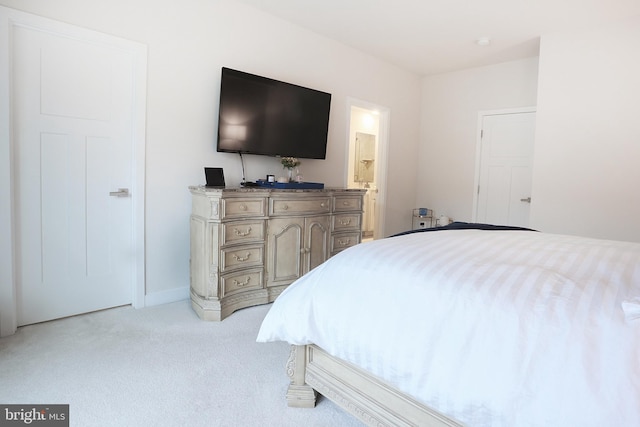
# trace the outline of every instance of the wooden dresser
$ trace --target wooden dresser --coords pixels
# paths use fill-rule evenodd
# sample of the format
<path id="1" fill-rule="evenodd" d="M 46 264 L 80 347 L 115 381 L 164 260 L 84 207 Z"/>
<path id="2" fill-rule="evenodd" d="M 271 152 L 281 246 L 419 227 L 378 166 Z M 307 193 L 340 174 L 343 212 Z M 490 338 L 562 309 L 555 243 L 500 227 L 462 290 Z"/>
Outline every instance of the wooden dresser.
<path id="1" fill-rule="evenodd" d="M 192 307 L 203 320 L 220 321 L 238 309 L 271 302 L 292 282 L 340 251 L 360 243 L 364 189 L 281 190 L 257 188 L 215 189 L 199 186 L 189 187 L 192 194 L 192 212 L 190 222 L 191 255 L 190 264 L 190 282 Z"/>

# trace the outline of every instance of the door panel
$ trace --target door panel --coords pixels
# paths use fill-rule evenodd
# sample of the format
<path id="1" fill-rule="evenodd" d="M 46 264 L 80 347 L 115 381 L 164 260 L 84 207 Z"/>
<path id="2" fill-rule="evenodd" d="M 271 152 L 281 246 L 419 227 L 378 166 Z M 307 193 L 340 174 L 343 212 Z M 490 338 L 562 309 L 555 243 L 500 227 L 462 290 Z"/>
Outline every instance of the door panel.
<path id="1" fill-rule="evenodd" d="M 329 241 L 329 218 L 326 216 L 321 216 L 307 219 L 305 244 L 305 248 L 308 252 L 307 257 L 307 264 L 303 273 L 306 273 L 326 261 L 329 255 L 329 251 L 328 247 Z"/>
<path id="2" fill-rule="evenodd" d="M 486 185 L 481 185 L 481 190 L 484 186 L 486 190 L 484 196 L 486 197 L 485 212 L 485 218 L 480 222 L 489 222 L 497 224 L 505 224 L 508 222 L 509 192 L 505 191 L 504 184 L 510 181 L 509 172 L 511 171 L 507 167 L 496 165 L 491 165 L 486 172 L 487 176 Z"/>
<path id="3" fill-rule="evenodd" d="M 112 197 L 108 194 L 120 188 L 132 188 L 134 150 L 133 129 L 133 55 L 124 51 L 29 27 L 16 27 L 12 38 L 14 138 L 16 245 L 18 324 L 22 325 L 132 303 L 135 282 L 135 257 L 131 197 Z"/>
<path id="4" fill-rule="evenodd" d="M 530 112 L 520 113 L 489 115 L 484 117 L 482 123 L 483 134 L 481 143 L 478 197 L 476 216 L 476 222 L 527 227 L 529 222 L 529 214 L 531 198 L 531 181 L 535 124 L 535 112 Z"/>
<path id="5" fill-rule="evenodd" d="M 512 181 L 509 211 L 510 215 L 509 220 L 512 225 L 519 225 L 525 227 L 529 225 L 530 201 L 530 197 L 532 184 L 532 172 L 531 167 L 515 167 L 511 169 L 512 177 Z M 529 201 L 524 201 L 528 199 Z"/>
<path id="6" fill-rule="evenodd" d="M 303 246 L 303 238 L 304 218 L 277 218 L 270 220 L 269 224 L 268 249 L 268 279 L 267 286 L 276 286 L 290 283 L 302 275 L 302 263 L 301 259 Z"/>

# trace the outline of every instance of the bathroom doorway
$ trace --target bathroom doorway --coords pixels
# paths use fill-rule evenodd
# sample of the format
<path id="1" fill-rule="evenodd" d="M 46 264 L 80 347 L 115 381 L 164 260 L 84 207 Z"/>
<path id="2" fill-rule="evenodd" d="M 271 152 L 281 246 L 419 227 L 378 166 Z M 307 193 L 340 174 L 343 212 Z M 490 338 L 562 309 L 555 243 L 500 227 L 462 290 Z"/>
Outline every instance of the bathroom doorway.
<path id="1" fill-rule="evenodd" d="M 383 107 L 351 99 L 349 103 L 349 148 L 347 174 L 347 187 L 367 190 L 363 203 L 362 241 L 377 239 L 384 236 L 383 223 L 385 187 L 387 142 L 389 110 Z"/>

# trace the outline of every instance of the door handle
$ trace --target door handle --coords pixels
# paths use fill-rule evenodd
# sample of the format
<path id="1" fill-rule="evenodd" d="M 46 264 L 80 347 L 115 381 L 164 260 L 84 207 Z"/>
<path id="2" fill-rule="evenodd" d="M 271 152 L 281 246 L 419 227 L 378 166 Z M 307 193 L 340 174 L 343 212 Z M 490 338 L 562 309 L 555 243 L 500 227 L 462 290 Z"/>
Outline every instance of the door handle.
<path id="1" fill-rule="evenodd" d="M 109 195 L 115 197 L 128 197 L 129 195 L 129 189 L 127 188 L 119 188 L 118 191 L 110 192 Z"/>
<path id="2" fill-rule="evenodd" d="M 521 202 L 531 203 L 531 197 L 526 198 L 520 199 Z"/>

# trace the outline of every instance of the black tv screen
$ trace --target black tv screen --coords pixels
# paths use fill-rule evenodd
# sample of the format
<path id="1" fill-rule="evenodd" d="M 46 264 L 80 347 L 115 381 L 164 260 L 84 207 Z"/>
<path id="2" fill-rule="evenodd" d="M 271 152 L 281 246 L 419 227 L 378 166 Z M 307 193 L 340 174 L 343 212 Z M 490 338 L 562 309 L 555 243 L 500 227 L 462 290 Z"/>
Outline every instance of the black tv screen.
<path id="1" fill-rule="evenodd" d="M 217 148 L 219 152 L 234 152 L 275 156 L 321 159 L 326 158 L 326 151 L 331 94 L 300 86 L 223 67 L 221 80 Z"/>

